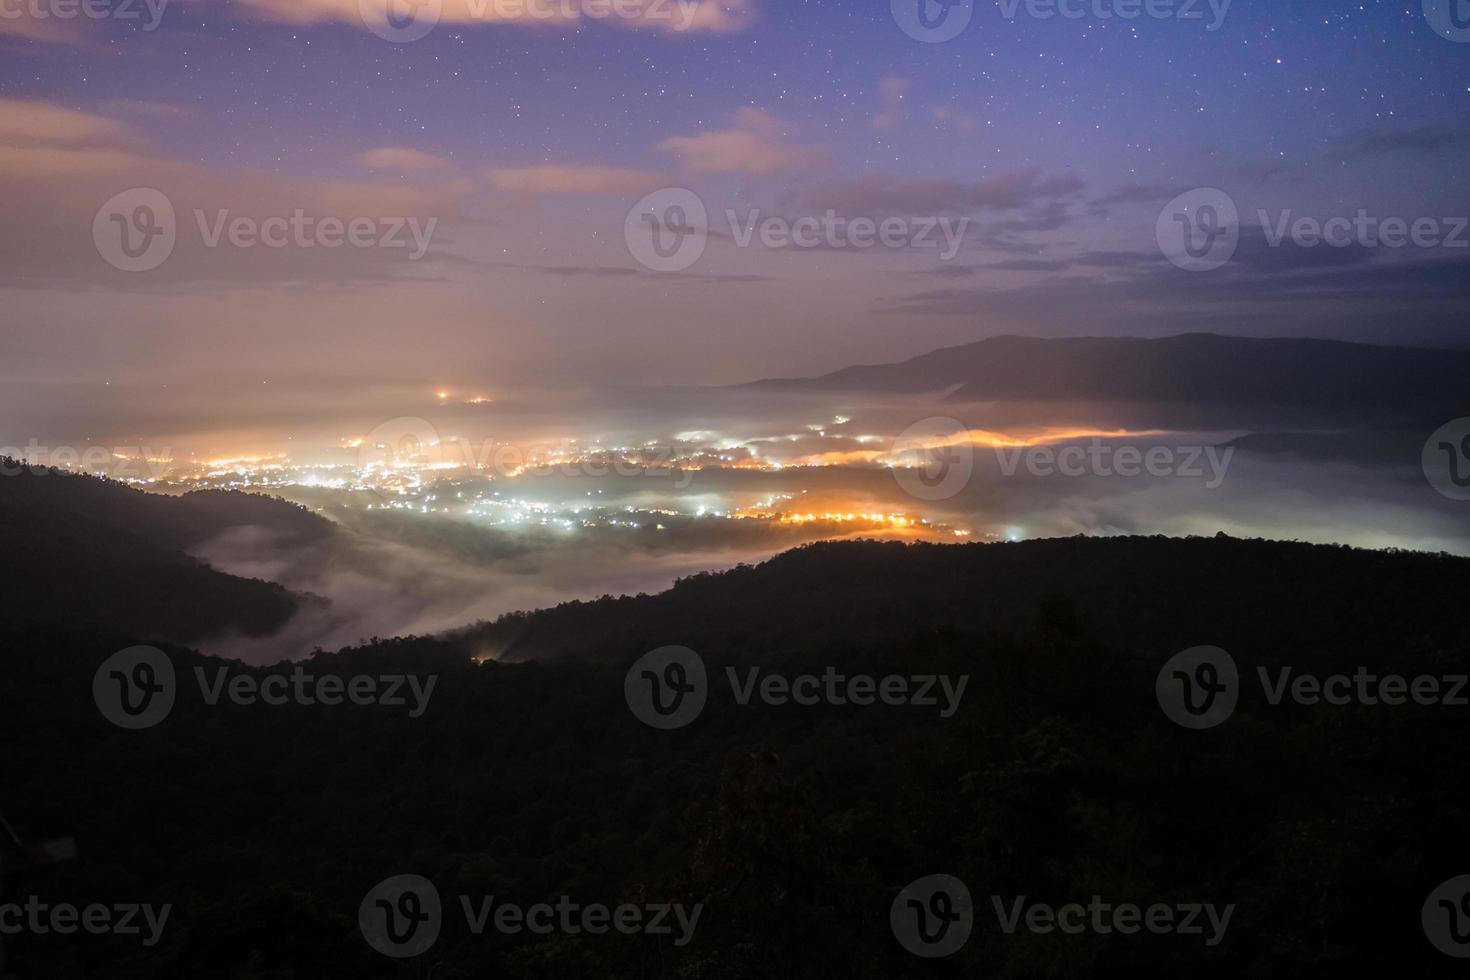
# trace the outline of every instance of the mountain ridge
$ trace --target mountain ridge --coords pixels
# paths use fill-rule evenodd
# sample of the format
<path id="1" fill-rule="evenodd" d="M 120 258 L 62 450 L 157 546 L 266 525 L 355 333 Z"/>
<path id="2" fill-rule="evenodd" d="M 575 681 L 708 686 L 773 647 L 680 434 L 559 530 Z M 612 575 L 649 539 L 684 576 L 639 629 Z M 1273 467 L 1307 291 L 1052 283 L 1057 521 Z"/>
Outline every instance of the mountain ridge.
<path id="1" fill-rule="evenodd" d="M 1248 338 L 1209 333 L 1187 333 L 1161 338 L 1110 337 L 1034 338 L 1009 334 L 940 349 L 893 363 L 851 366 L 817 377 L 764 379 L 739 386 L 747 390 L 823 393 L 917 394 L 943 392 L 948 402 L 1023 401 L 1081 401 L 1272 406 L 1383 418 L 1432 417 L 1450 409 L 1457 397 L 1439 393 L 1459 391 L 1470 368 L 1470 350 L 1419 348 L 1307 338 Z"/>

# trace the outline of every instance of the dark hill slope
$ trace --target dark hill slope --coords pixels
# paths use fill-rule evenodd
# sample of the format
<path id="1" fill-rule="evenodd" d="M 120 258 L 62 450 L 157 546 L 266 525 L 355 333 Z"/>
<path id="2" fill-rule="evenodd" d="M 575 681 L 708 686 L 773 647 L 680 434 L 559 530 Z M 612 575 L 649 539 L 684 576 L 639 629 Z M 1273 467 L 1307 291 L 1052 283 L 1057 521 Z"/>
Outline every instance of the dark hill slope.
<path id="1" fill-rule="evenodd" d="M 290 538 L 305 540 L 332 533 L 330 523 L 284 501 L 240 493 L 204 492 L 178 497 L 149 494 L 106 480 L 19 467 L 5 460 L 5 476 L 0 476 L 0 531 L 4 537 L 7 561 L 0 563 L 0 618 L 90 624 L 119 630 L 139 637 L 191 642 L 231 631 L 257 636 L 275 632 L 297 611 L 303 599 L 272 583 L 226 575 L 191 557 L 187 550 L 237 526 L 267 526 Z"/>
<path id="2" fill-rule="evenodd" d="M 1001 544 L 942 545 L 869 542 L 822 543 L 787 552 L 758 566 L 693 576 L 663 594 L 567 604 L 538 613 L 509 616 L 465 634 L 485 651 L 506 659 L 615 658 L 666 644 L 686 645 L 747 660 L 802 651 L 840 658 L 843 647 L 871 647 L 930 634 L 1010 632 L 1059 599 L 1102 640 L 1146 654 L 1165 654 L 1198 644 L 1233 645 L 1264 657 L 1341 656 L 1346 649 L 1376 657 L 1389 649 L 1465 636 L 1467 622 L 1452 613 L 1470 592 L 1470 560 L 1447 556 L 1367 551 L 1343 547 L 1219 538 L 1072 538 Z"/>

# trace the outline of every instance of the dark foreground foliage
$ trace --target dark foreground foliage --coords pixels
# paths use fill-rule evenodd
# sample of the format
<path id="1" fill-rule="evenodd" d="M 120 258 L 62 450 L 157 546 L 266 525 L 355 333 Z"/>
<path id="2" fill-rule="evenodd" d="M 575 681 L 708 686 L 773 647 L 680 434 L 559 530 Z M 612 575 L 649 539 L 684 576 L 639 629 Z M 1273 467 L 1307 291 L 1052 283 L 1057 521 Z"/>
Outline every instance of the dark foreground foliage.
<path id="1" fill-rule="evenodd" d="M 1222 539 L 1080 540 L 940 548 L 871 543 L 812 546 L 755 568 L 687 580 L 667 595 L 576 604 L 443 638 L 389 640 L 313 659 L 312 672 L 437 674 L 439 683 L 422 718 L 396 707 L 207 706 L 192 671 L 224 664 L 170 647 L 183 685 L 171 717 L 148 731 L 124 732 L 102 719 L 91 696 L 97 665 L 137 638 L 92 627 L 15 620 L 0 632 L 0 810 L 30 837 L 75 836 L 81 860 L 7 883 L 5 899 L 37 893 L 54 902 L 172 902 L 174 916 L 156 949 L 127 938 L 17 937 L 6 942 L 18 978 L 625 977 L 1238 977 L 1448 976 L 1455 965 L 1425 941 L 1419 910 L 1431 888 L 1470 869 L 1470 786 L 1463 777 L 1470 707 L 1271 707 L 1248 679 L 1237 715 L 1215 730 L 1188 732 L 1162 715 L 1153 688 L 1161 663 L 1187 645 L 1222 645 L 1252 678 L 1258 665 L 1443 675 L 1470 673 L 1470 633 L 1464 613 L 1470 561 Z M 493 895 L 501 902 L 705 902 L 695 940 L 677 948 L 668 937 L 471 935 L 457 898 Z M 737 705 L 723 669 L 753 665 L 780 672 L 969 675 L 960 711 L 946 720 L 935 707 Z M 989 896 L 1048 902 L 1235 903 L 1228 936 L 1211 949 L 1200 936 L 1003 934 Z M 428 876 L 444 897 L 447 921 L 437 945 L 418 959 L 396 962 L 371 951 L 357 930 L 358 903 L 378 880 L 403 872 Z M 624 703 L 623 674 L 641 653 L 668 643 L 697 649 L 711 670 L 710 704 L 689 729 L 662 733 L 641 725 Z M 962 952 L 941 961 L 918 960 L 897 944 L 887 922 L 892 898 L 914 878 L 944 872 L 965 880 L 976 897 L 976 931 Z M 476 663 L 487 652 L 535 661 Z"/>

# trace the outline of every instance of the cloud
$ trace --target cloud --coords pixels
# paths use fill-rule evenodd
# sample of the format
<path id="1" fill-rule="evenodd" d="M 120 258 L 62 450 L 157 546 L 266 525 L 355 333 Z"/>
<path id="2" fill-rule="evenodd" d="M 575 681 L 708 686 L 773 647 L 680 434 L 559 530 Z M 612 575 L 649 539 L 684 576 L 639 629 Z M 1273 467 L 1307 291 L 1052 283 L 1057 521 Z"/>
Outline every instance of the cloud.
<path id="1" fill-rule="evenodd" d="M 1064 271 L 1070 267 L 1071 263 L 1063 260 L 1027 259 L 1014 259 L 990 264 L 987 268 L 1006 271 L 1039 272 L 1047 273 Z"/>
<path id="2" fill-rule="evenodd" d="M 46 102 L 8 99 L 0 99 L 0 143 L 19 146 L 63 146 L 68 147 L 131 144 L 137 144 L 142 137 L 126 125 L 106 117 Z"/>
<path id="3" fill-rule="evenodd" d="M 46 102 L 0 99 L 0 177 L 13 180 L 103 175 L 146 164 L 148 160 L 147 145 L 141 134 L 130 126 L 106 117 Z"/>
<path id="4" fill-rule="evenodd" d="M 1348 267 L 1372 262 L 1379 256 L 1374 250 L 1356 241 L 1344 247 L 1304 247 L 1287 238 L 1274 247 L 1268 240 L 1264 229 L 1258 226 L 1242 226 L 1238 246 L 1232 258 L 1232 264 L 1267 274 L 1287 273 L 1304 270 Z"/>
<path id="5" fill-rule="evenodd" d="M 1082 253 L 1074 258 L 1074 262 L 1079 265 L 1109 269 L 1129 269 L 1133 270 L 1153 266 L 1160 266 L 1165 260 L 1161 253 L 1155 252 L 1137 252 L 1117 250 L 1096 250 Z"/>
<path id="6" fill-rule="evenodd" d="M 973 131 L 976 125 L 976 120 L 971 116 L 949 106 L 940 105 L 931 107 L 929 111 L 931 116 L 942 125 L 954 128 L 958 132 L 965 133 Z"/>
<path id="7" fill-rule="evenodd" d="M 369 151 L 361 155 L 360 162 L 369 169 L 389 172 L 402 175 L 417 175 L 440 174 L 453 170 L 453 165 L 440 157 L 415 149 L 403 147 L 384 147 Z"/>
<path id="8" fill-rule="evenodd" d="M 893 106 L 899 104 L 913 85 L 912 79 L 890 76 L 880 80 L 880 95 L 885 105 Z"/>
<path id="9" fill-rule="evenodd" d="M 17 38 L 26 41 L 75 47 L 89 47 L 95 42 L 95 21 L 86 17 L 59 18 L 51 17 L 39 18 L 31 14 L 29 4 L 5 4 L 0 10 L 0 38 Z"/>
<path id="10" fill-rule="evenodd" d="M 563 265 L 552 266 L 507 262 L 486 262 L 473 264 L 486 268 L 532 272 L 536 274 L 565 278 L 589 277 L 607 279 L 646 279 L 661 282 L 683 282 L 711 284 L 744 284 L 774 281 L 773 277 L 754 274 L 727 274 L 684 272 L 654 272 L 644 269 L 625 266 L 585 266 Z"/>
<path id="11" fill-rule="evenodd" d="M 884 108 L 873 117 L 873 126 L 877 129 L 888 129 L 900 123 L 905 117 L 903 102 L 906 95 L 913 83 L 910 79 L 889 76 L 881 79 L 879 85 L 880 100 Z"/>
<path id="12" fill-rule="evenodd" d="M 559 165 L 540 165 L 520 168 L 497 168 L 487 172 L 490 182 L 500 190 L 538 194 L 619 195 L 642 195 L 669 183 L 667 176 L 654 171 L 629 168 Z"/>
<path id="13" fill-rule="evenodd" d="M 696 174 L 744 174 L 754 176 L 771 176 L 825 171 L 830 165 L 830 153 L 825 147 L 814 145 L 799 145 L 790 140 L 795 127 L 790 123 L 755 107 L 743 107 L 737 113 L 732 128 L 667 139 L 657 148 L 678 155 L 687 171 Z"/>
<path id="14" fill-rule="evenodd" d="M 1470 129 L 1456 128 L 1438 124 L 1430 124 L 1411 129 L 1382 133 L 1360 133 L 1341 139 L 1329 156 L 1333 158 L 1347 160 L 1359 160 L 1379 156 L 1397 154 L 1433 156 L 1470 142 Z"/>
<path id="15" fill-rule="evenodd" d="M 1118 204 L 1152 202 L 1165 203 L 1180 192 L 1176 190 L 1172 191 L 1161 187 L 1146 185 L 1131 182 L 1119 186 L 1112 191 L 1095 199 L 1092 203 L 1094 209 L 1105 209 Z"/>
<path id="16" fill-rule="evenodd" d="M 1084 182 L 1070 176 L 1043 176 L 1039 168 L 1003 174 L 973 182 L 931 178 L 901 179 L 886 174 L 826 181 L 791 192 L 782 203 L 810 213 L 832 210 L 845 214 L 896 214 L 925 215 L 986 210 L 1007 211 L 1064 199 L 1081 190 Z"/>
<path id="17" fill-rule="evenodd" d="M 909 95 L 914 86 L 913 79 L 887 75 L 879 81 L 879 95 L 882 108 L 873 116 L 872 125 L 877 130 L 891 129 L 907 121 L 909 117 Z M 963 133 L 973 132 L 977 121 L 971 116 L 949 105 L 932 105 L 923 110 L 940 127 Z"/>
<path id="18" fill-rule="evenodd" d="M 297 179 L 246 169 L 217 170 L 164 156 L 136 126 L 101 114 L 40 101 L 0 100 L 0 178 L 7 182 L 7 194 L 0 201 L 0 219 L 7 231 L 0 239 L 0 285 L 78 289 L 103 287 L 140 292 L 176 291 L 201 287 L 248 288 L 275 285 L 337 286 L 425 278 L 427 262 L 407 262 L 419 242 L 406 240 L 409 219 L 417 219 L 419 229 L 463 219 L 473 185 L 465 180 L 443 179 L 414 183 L 396 179 Z M 165 264 L 143 275 L 129 275 L 109 266 L 93 240 L 94 223 L 103 204 L 122 192 L 145 188 L 162 192 L 174 209 L 177 241 Z M 313 222 L 372 220 L 386 242 L 405 241 L 402 247 L 313 247 L 211 246 L 206 232 L 242 217 L 256 223 L 290 218 L 299 211 Z M 432 244 L 442 245 L 445 235 L 431 232 Z M 405 219 L 399 231 L 392 231 L 395 219 Z"/>
<path id="19" fill-rule="evenodd" d="M 113 114 L 137 117 L 151 120 L 188 119 L 194 116 L 193 110 L 175 104 L 144 100 L 130 99 L 112 99 L 99 105 L 99 109 Z"/>
<path id="20" fill-rule="evenodd" d="M 1075 265 L 1096 267 L 1106 275 L 1055 276 L 1039 283 L 1007 288 L 985 283 L 928 290 L 882 303 L 889 312 L 907 316 L 919 314 L 973 318 L 1052 335 L 1121 333 L 1158 335 L 1177 332 L 1185 317 L 1191 329 L 1238 333 L 1243 323 L 1264 334 L 1288 332 L 1300 336 L 1332 336 L 1340 339 L 1381 338 L 1385 323 L 1404 324 L 1399 340 L 1410 344 L 1431 337 L 1453 336 L 1462 323 L 1464 304 L 1470 301 L 1470 257 L 1403 258 L 1364 256 L 1359 249 L 1261 248 L 1258 229 L 1247 229 L 1238 258 L 1223 268 L 1207 274 L 1188 273 L 1170 266 L 1157 252 L 1089 252 L 1075 257 Z M 1315 253 L 1341 250 L 1342 256 L 1324 257 Z"/>
<path id="21" fill-rule="evenodd" d="M 684 33 L 734 33 L 749 27 L 758 16 L 754 0 L 558 0 L 441 0 L 437 23 L 452 25 L 498 24 L 576 28 L 587 22 L 607 22 L 627 28 L 646 29 L 673 35 Z M 340 23 L 366 28 L 363 7 L 387 11 L 389 0 L 234 0 L 250 17 L 275 23 L 297 25 Z"/>

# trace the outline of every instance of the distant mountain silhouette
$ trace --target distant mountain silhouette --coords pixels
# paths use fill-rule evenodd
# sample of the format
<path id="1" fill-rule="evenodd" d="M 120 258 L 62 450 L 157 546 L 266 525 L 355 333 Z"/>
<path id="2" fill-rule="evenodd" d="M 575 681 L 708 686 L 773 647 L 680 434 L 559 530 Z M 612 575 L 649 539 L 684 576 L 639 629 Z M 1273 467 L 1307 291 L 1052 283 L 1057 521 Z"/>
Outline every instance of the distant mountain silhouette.
<path id="1" fill-rule="evenodd" d="M 1081 401 L 1179 403 L 1192 407 L 1230 405 L 1313 410 L 1324 414 L 1365 415 L 1399 419 L 1443 415 L 1462 395 L 1470 369 L 1470 351 L 1394 347 L 1309 339 L 1261 339 L 1203 334 L 1188 334 L 1158 339 L 1112 337 L 1052 339 L 1001 336 L 966 345 L 941 349 L 900 363 L 851 367 L 816 378 L 763 380 L 744 387 L 762 390 L 891 394 L 946 393 L 949 401 Z"/>
<path id="2" fill-rule="evenodd" d="M 260 637 L 277 631 L 307 600 L 274 584 L 225 574 L 190 556 L 188 550 L 234 527 L 265 526 L 299 543 L 331 534 L 332 524 L 284 501 L 245 493 L 207 491 L 174 497 L 142 492 L 113 481 L 29 467 L 4 459 L 0 482 L 0 518 L 7 560 L 0 564 L 0 618 L 89 624 L 123 631 L 141 638 L 189 643 L 228 632 Z"/>

